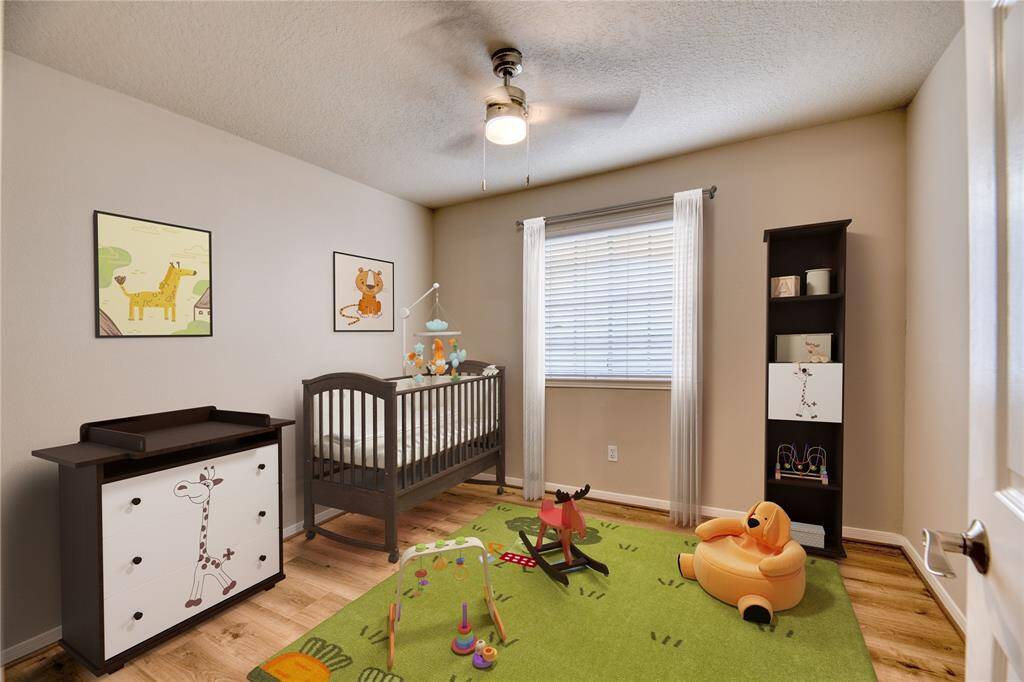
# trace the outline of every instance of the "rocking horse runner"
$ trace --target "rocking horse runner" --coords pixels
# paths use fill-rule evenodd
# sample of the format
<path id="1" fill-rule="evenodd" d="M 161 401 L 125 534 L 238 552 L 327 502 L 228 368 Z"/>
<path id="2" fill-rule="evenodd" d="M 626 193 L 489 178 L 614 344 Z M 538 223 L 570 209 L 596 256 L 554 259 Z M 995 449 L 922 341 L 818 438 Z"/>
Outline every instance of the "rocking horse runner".
<path id="1" fill-rule="evenodd" d="M 609 574 L 608 567 L 588 556 L 572 543 L 573 533 L 581 539 L 586 538 L 586 524 L 583 516 L 574 503 L 584 497 L 591 491 L 588 483 L 583 489 L 578 490 L 571 495 L 560 490 L 555 491 L 556 501 L 544 500 L 539 513 L 540 527 L 536 544 L 532 545 L 523 530 L 518 533 L 524 546 L 543 571 L 554 580 L 568 586 L 568 573 L 584 569 L 588 567 L 605 575 Z M 565 559 L 562 563 L 551 564 L 544 559 L 542 554 L 561 548 Z M 544 538 L 548 528 L 556 529 L 560 539 L 545 543 Z"/>

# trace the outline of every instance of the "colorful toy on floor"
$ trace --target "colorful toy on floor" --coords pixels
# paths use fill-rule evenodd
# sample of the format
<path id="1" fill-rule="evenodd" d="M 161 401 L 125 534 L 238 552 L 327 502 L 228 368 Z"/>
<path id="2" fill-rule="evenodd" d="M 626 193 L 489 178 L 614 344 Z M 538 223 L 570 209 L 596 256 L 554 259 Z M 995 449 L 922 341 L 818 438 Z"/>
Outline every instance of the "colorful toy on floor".
<path id="1" fill-rule="evenodd" d="M 497 649 L 492 646 L 488 646 L 484 640 L 478 639 L 475 647 L 475 651 L 472 660 L 473 666 L 480 670 L 486 670 L 491 668 L 494 664 L 497 654 Z"/>
<path id="2" fill-rule="evenodd" d="M 790 537 L 791 520 L 780 506 L 771 502 L 759 502 L 754 505 L 743 519 L 718 518 L 700 524 L 695 531 L 701 541 L 693 554 L 681 553 L 678 557 L 679 570 L 683 577 L 697 580 L 705 591 L 722 601 L 736 606 L 745 620 L 758 623 L 771 623 L 775 612 L 795 607 L 802 600 L 805 589 L 805 566 L 806 554 L 802 546 Z"/>
<path id="3" fill-rule="evenodd" d="M 583 489 L 578 490 L 571 495 L 560 490 L 555 491 L 556 502 L 544 499 L 539 513 L 540 527 L 536 544 L 531 544 L 524 531 L 519 532 L 522 543 L 538 566 L 550 577 L 568 587 L 568 573 L 588 568 L 595 570 L 607 576 L 610 572 L 607 566 L 589 557 L 571 542 L 574 534 L 581 539 L 586 537 L 586 524 L 583 516 L 574 503 L 584 497 L 591 491 L 588 483 Z M 543 558 L 542 554 L 559 549 L 562 550 L 565 560 L 556 564 L 550 564 Z M 548 528 L 556 529 L 560 540 L 545 543 L 544 539 Z"/>
<path id="4" fill-rule="evenodd" d="M 504 552 L 499 558 L 502 562 L 510 563 L 528 568 L 532 568 L 537 566 L 537 561 L 530 557 L 510 552 Z"/>
<path id="5" fill-rule="evenodd" d="M 472 627 L 468 619 L 468 611 L 467 602 L 462 602 L 462 617 L 457 629 L 457 635 L 452 639 L 451 646 L 452 651 L 459 655 L 468 655 L 474 653 L 478 639 L 472 634 Z"/>
<path id="6" fill-rule="evenodd" d="M 459 537 L 452 540 L 438 540 L 431 544 L 420 544 L 406 549 L 400 557 L 394 601 L 389 605 L 388 622 L 389 645 L 388 650 L 387 667 L 389 671 L 393 668 L 396 652 L 397 627 L 402 613 L 401 601 L 403 594 L 403 578 L 406 565 L 414 561 L 419 563 L 426 557 L 454 551 L 458 553 L 453 570 L 456 581 L 464 579 L 468 573 L 467 563 L 463 555 L 468 552 L 478 552 L 483 572 L 484 598 L 489 614 L 501 641 L 506 641 L 506 632 L 498 611 L 489 575 L 488 563 L 486 559 L 487 551 L 483 543 L 476 537 Z M 463 612 L 458 634 L 452 642 L 452 650 L 463 655 L 467 655 L 475 652 L 476 639 L 472 634 L 468 618 L 468 605 L 463 601 Z M 417 585 L 422 589 L 422 581 L 426 580 L 426 569 L 418 569 L 417 574 Z M 424 571 L 423 577 L 419 575 L 419 571 Z"/>

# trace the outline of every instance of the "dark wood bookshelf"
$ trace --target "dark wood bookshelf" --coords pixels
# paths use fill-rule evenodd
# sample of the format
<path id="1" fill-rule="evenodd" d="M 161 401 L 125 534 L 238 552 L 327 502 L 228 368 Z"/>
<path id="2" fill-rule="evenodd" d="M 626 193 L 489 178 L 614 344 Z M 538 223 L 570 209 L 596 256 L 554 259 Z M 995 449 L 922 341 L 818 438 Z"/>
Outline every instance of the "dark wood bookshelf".
<path id="1" fill-rule="evenodd" d="M 785 509 L 793 521 L 821 526 L 825 532 L 825 548 L 804 546 L 809 554 L 838 558 L 846 556 L 842 545 L 843 461 L 844 424 L 840 422 L 822 422 L 769 419 L 768 365 L 776 361 L 775 339 L 778 334 L 801 334 L 832 333 L 831 362 L 843 364 L 845 352 L 845 309 L 846 233 L 852 219 L 834 221 L 765 230 L 767 273 L 765 284 L 766 310 L 764 489 L 765 499 L 777 503 Z M 783 443 L 795 443 L 799 452 L 805 444 L 820 445 L 826 449 L 829 484 L 824 485 L 818 480 L 774 477 L 777 447 Z M 830 294 L 807 295 L 804 274 L 808 269 L 831 268 Z M 771 277 L 798 275 L 802 278 L 800 296 L 771 298 Z"/>

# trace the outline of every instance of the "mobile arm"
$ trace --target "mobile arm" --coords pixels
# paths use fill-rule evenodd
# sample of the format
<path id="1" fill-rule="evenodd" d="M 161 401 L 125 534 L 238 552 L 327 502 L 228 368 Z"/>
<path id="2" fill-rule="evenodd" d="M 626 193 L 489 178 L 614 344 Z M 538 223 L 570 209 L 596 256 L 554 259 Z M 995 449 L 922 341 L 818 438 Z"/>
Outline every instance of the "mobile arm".
<path id="1" fill-rule="evenodd" d="M 410 317 L 412 309 L 415 307 L 432 293 L 436 293 L 440 289 L 440 284 L 435 281 L 431 287 L 409 306 L 401 308 L 399 312 L 402 322 L 402 342 L 403 346 L 402 350 L 403 354 L 406 350 L 404 345 L 407 337 L 407 319 Z M 403 368 L 403 375 L 405 373 Z"/>

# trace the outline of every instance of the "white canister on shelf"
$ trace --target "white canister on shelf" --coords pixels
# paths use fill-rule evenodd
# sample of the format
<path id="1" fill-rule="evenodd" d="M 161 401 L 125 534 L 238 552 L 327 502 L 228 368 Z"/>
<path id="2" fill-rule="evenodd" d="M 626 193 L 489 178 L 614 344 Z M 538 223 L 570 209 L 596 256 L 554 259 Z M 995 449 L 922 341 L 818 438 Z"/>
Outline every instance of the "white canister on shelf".
<path id="1" fill-rule="evenodd" d="M 806 295 L 824 295 L 830 293 L 830 282 L 831 268 L 821 268 L 806 270 Z"/>

